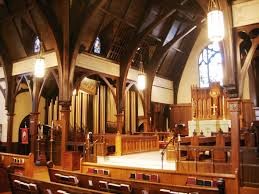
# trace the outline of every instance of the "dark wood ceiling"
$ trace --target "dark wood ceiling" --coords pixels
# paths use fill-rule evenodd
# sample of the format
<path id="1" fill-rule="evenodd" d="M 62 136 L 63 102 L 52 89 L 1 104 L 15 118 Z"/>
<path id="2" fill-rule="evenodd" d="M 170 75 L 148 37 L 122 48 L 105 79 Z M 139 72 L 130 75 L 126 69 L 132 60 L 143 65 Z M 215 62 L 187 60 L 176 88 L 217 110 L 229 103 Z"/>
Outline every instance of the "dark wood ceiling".
<path id="1" fill-rule="evenodd" d="M 100 39 L 102 44 L 102 51 L 100 56 L 114 61 L 120 63 L 132 41 L 134 41 L 136 35 L 148 26 L 154 23 L 154 25 L 145 37 L 140 41 L 138 50 L 133 54 L 133 58 L 131 66 L 138 68 L 139 54 L 141 53 L 144 63 L 144 68 L 148 69 L 151 64 L 153 55 L 161 49 L 168 43 L 172 42 L 169 48 L 164 50 L 163 58 L 152 63 L 157 75 L 166 78 L 175 82 L 177 86 L 181 77 L 184 66 L 199 32 L 199 28 L 192 28 L 200 25 L 205 16 L 204 8 L 208 2 L 199 0 L 106 0 L 103 6 L 100 7 L 94 12 L 85 17 L 87 15 L 86 11 L 92 8 L 99 0 L 0 0 L 0 46 L 5 52 L 11 62 L 33 55 L 33 42 L 36 36 L 39 36 L 43 43 L 45 51 L 52 50 L 62 50 L 62 39 L 66 38 L 62 32 L 64 25 L 67 21 L 64 16 L 63 2 L 70 3 L 69 18 L 69 45 L 72 50 L 79 36 L 83 35 L 80 41 L 79 52 L 84 52 L 93 53 L 93 45 L 97 35 Z M 82 28 L 86 18 L 88 23 L 87 28 Z"/>

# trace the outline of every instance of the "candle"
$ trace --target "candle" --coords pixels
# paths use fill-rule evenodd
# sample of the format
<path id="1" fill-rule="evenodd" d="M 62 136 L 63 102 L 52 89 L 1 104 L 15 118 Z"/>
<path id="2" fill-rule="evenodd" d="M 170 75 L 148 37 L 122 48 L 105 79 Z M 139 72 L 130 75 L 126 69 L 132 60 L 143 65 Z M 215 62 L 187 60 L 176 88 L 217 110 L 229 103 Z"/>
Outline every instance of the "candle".
<path id="1" fill-rule="evenodd" d="M 41 139 L 43 139 L 43 125 L 42 125 L 40 131 L 41 129 L 40 135 L 41 133 Z"/>
<path id="2" fill-rule="evenodd" d="M 180 134 L 178 134 L 178 142 L 182 141 L 181 140 Z"/>
<path id="3" fill-rule="evenodd" d="M 40 126 L 39 124 L 37 128 L 38 130 L 38 136 L 37 134 L 39 140 L 40 138 Z"/>

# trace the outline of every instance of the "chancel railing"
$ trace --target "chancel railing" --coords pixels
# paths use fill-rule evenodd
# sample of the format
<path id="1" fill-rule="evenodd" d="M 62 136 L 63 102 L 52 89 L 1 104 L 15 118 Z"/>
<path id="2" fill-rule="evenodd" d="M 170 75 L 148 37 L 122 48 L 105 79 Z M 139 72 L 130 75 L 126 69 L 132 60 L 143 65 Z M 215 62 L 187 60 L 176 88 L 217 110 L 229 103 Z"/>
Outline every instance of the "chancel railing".
<path id="1" fill-rule="evenodd" d="M 184 172 L 200 172 L 221 173 L 231 173 L 231 147 L 227 146 L 223 147 L 211 146 L 180 146 L 180 156 L 178 156 L 177 167 L 177 171 Z"/>

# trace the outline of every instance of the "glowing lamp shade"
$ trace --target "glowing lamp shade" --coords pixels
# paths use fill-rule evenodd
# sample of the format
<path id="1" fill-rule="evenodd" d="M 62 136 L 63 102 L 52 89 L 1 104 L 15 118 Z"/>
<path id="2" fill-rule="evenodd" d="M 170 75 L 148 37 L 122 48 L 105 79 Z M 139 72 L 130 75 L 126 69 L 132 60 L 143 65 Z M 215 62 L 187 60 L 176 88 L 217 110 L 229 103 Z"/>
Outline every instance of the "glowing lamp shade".
<path id="1" fill-rule="evenodd" d="M 34 68 L 34 73 L 35 77 L 41 78 L 44 77 L 45 71 L 45 61 L 43 57 L 39 57 L 38 59 L 37 57 Z"/>
<path id="2" fill-rule="evenodd" d="M 137 88 L 140 90 L 144 90 L 146 86 L 146 81 L 145 74 L 144 73 L 140 73 L 138 76 L 137 83 Z"/>
<path id="3" fill-rule="evenodd" d="M 208 37 L 210 41 L 214 42 L 218 42 L 222 40 L 223 40 L 224 36 L 224 21 L 223 12 L 219 10 L 212 10 L 207 14 L 208 30 Z"/>

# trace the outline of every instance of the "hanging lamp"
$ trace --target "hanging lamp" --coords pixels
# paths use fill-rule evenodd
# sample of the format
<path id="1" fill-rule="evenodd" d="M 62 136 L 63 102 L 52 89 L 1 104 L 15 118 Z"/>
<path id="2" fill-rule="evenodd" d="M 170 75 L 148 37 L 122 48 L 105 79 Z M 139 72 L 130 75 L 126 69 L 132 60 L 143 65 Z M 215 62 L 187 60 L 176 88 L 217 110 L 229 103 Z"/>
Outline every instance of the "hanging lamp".
<path id="1" fill-rule="evenodd" d="M 140 54 L 139 70 L 139 72 L 137 80 L 137 88 L 140 90 L 144 90 L 146 87 L 146 77 L 144 71 L 143 63 L 142 59 L 142 55 Z"/>
<path id="2" fill-rule="evenodd" d="M 219 4 L 217 0 L 209 0 L 208 7 L 207 21 L 208 25 L 208 37 L 210 41 L 214 42 L 218 42 L 224 39 L 224 19 L 223 12 L 220 8 Z"/>
<path id="3" fill-rule="evenodd" d="M 34 67 L 34 76 L 38 78 L 40 78 L 44 77 L 45 73 L 45 58 L 43 56 L 43 51 L 42 42 L 40 42 L 40 50 L 36 59 Z"/>

